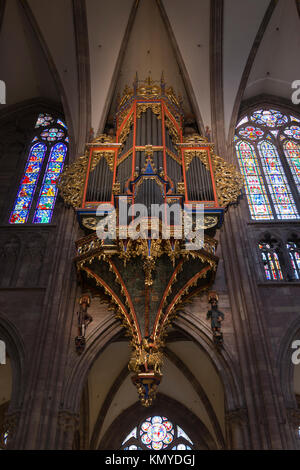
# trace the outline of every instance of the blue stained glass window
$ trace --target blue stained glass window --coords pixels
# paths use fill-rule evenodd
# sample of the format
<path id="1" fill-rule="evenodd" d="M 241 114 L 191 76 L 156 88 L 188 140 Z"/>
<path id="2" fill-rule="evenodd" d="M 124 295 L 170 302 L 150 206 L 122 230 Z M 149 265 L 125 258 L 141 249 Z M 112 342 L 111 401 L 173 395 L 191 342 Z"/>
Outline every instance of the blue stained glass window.
<path id="1" fill-rule="evenodd" d="M 24 172 L 16 199 L 14 207 L 9 220 L 10 224 L 23 224 L 27 222 L 33 198 L 36 188 L 47 149 L 46 145 L 42 143 L 37 143 L 31 148 L 26 166 Z"/>
<path id="2" fill-rule="evenodd" d="M 59 177 L 63 169 L 65 158 L 67 153 L 67 149 L 66 145 L 62 143 L 58 143 L 52 148 L 49 159 L 40 193 L 36 211 L 35 212 L 33 223 L 50 223 L 51 221 L 58 190 L 58 186 L 57 186 Z"/>
<path id="3" fill-rule="evenodd" d="M 59 178 L 63 168 L 68 148 L 67 146 L 69 141 L 66 135 L 66 125 L 59 119 L 55 120 L 50 114 L 39 114 L 35 128 L 38 129 L 35 136 L 32 140 L 32 146 L 29 151 L 29 156 L 24 171 L 21 182 L 9 220 L 9 224 L 24 224 L 32 220 L 32 214 L 31 210 L 34 198 L 39 194 L 37 205 L 34 212 L 33 223 L 50 223 L 52 218 L 54 208 L 58 190 L 57 186 Z M 42 180 L 41 176 L 42 172 L 44 176 Z"/>

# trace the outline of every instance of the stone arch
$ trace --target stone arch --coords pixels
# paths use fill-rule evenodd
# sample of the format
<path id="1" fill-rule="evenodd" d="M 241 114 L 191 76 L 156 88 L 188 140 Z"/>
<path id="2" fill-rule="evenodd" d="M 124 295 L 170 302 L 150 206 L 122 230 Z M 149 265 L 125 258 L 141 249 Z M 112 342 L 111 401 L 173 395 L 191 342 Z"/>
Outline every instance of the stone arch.
<path id="1" fill-rule="evenodd" d="M 225 401 L 225 422 L 227 427 L 227 414 L 242 414 L 247 422 L 247 413 L 237 372 L 230 353 L 225 346 L 221 353 L 216 350 L 213 343 L 211 332 L 205 323 L 200 321 L 194 314 L 181 314 L 175 323 L 175 327 L 183 332 L 185 336 L 194 342 L 207 354 L 221 380 L 224 387 Z M 61 410 L 79 416 L 82 393 L 87 382 L 89 373 L 94 363 L 101 353 L 113 342 L 121 338 L 123 334 L 123 329 L 118 320 L 111 317 L 102 322 L 91 334 L 87 339 L 87 344 L 84 352 L 80 357 L 75 359 L 70 367 L 71 371 L 66 381 L 62 396 L 61 406 Z M 224 445 L 227 446 L 228 436 L 225 436 L 225 441 Z M 243 437 L 244 441 L 248 437 Z"/>
<path id="2" fill-rule="evenodd" d="M 119 321 L 110 317 L 100 324 L 92 333 L 88 338 L 86 349 L 79 359 L 74 360 L 71 366 L 71 371 L 65 383 L 62 398 L 62 404 L 64 408 L 77 412 L 79 411 L 81 395 L 89 372 L 94 362 L 107 346 L 118 337 L 122 334 L 123 329 Z M 189 313 L 188 315 L 183 314 L 176 320 L 175 325 L 200 346 L 208 355 L 221 379 L 224 386 L 228 410 L 232 410 L 239 409 L 244 406 L 241 389 L 237 373 L 231 357 L 225 346 L 224 350 L 221 354 L 216 351 L 212 340 L 211 333 L 207 326 L 201 323 L 197 317 Z"/>
<path id="3" fill-rule="evenodd" d="M 193 442 L 196 450 L 217 450 L 216 444 L 208 429 L 199 418 L 181 403 L 166 395 L 159 393 L 153 405 L 149 408 L 142 407 L 138 401 L 121 413 L 108 428 L 100 442 L 98 450 L 116 450 L 121 447 L 122 439 L 143 419 L 154 414 L 166 416 L 175 424 L 178 424 L 181 428 L 185 430 Z"/>
<path id="4" fill-rule="evenodd" d="M 230 352 L 225 343 L 222 351 L 217 351 L 214 345 L 211 331 L 205 323 L 200 320 L 193 314 L 189 312 L 188 314 L 182 313 L 175 322 L 175 325 L 196 343 L 200 348 L 204 350 L 209 357 L 224 386 L 227 410 L 234 410 L 243 408 L 245 404 L 238 373 Z"/>
<path id="5" fill-rule="evenodd" d="M 122 334 L 123 328 L 120 322 L 114 318 L 110 317 L 98 325 L 87 339 L 87 344 L 85 350 L 82 355 L 74 360 L 71 366 L 71 371 L 65 383 L 62 395 L 62 407 L 73 412 L 77 413 L 79 412 L 81 397 L 89 372 L 94 362 L 109 344 Z"/>

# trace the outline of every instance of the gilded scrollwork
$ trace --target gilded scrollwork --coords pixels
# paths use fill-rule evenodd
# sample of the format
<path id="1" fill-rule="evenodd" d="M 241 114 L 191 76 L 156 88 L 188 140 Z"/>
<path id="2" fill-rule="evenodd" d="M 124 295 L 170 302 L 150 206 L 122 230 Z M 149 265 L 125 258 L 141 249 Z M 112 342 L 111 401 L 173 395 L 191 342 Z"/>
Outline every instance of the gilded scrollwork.
<path id="1" fill-rule="evenodd" d="M 66 204 L 74 207 L 75 209 L 81 207 L 85 183 L 89 159 L 89 153 L 87 149 L 86 154 L 76 159 L 71 165 L 66 166 L 60 178 L 58 186 L 60 193 Z M 111 172 L 113 170 L 115 155 L 115 151 L 102 149 L 101 151 L 93 151 L 92 156 L 91 171 L 93 171 L 103 156 L 106 160 Z"/>
<path id="2" fill-rule="evenodd" d="M 137 116 L 138 120 L 141 116 L 143 112 L 144 113 L 150 108 L 155 115 L 157 115 L 158 119 L 161 119 L 161 104 L 159 103 L 137 103 Z"/>
<path id="3" fill-rule="evenodd" d="M 242 188 L 244 184 L 244 179 L 240 172 L 236 169 L 234 165 L 230 164 L 220 157 L 212 154 L 212 162 L 217 193 L 218 200 L 220 207 L 226 207 L 228 204 L 236 202 L 241 193 Z"/>
<path id="4" fill-rule="evenodd" d="M 102 150 L 100 151 L 93 151 L 92 156 L 92 160 L 91 167 L 90 171 L 93 171 L 96 167 L 103 156 L 105 158 L 110 170 L 113 171 L 114 165 L 115 156 L 115 152 L 110 150 Z"/>
<path id="5" fill-rule="evenodd" d="M 77 159 L 70 165 L 66 166 L 60 178 L 58 186 L 60 193 L 64 200 L 66 204 L 77 208 L 81 206 L 82 202 L 84 187 L 89 157 L 88 151 L 82 156 Z"/>
<path id="6" fill-rule="evenodd" d="M 206 149 L 201 149 L 197 150 L 184 150 L 184 157 L 186 172 L 189 168 L 191 163 L 195 157 L 198 157 L 208 170 L 209 170 L 209 164 L 208 153 Z"/>
<path id="7" fill-rule="evenodd" d="M 205 137 L 203 137 L 198 134 L 195 133 L 184 137 L 182 141 L 186 144 L 198 146 L 203 145 L 207 145 L 208 141 Z"/>
<path id="8" fill-rule="evenodd" d="M 122 97 L 119 103 L 119 108 L 123 107 L 127 102 L 128 101 L 133 97 L 134 93 L 133 89 L 130 89 L 127 84 L 124 89 Z"/>
<path id="9" fill-rule="evenodd" d="M 121 190 L 121 184 L 118 182 L 114 183 L 113 186 L 112 191 L 114 195 L 116 195 L 120 194 Z"/>
<path id="10" fill-rule="evenodd" d="M 119 120 L 121 123 L 125 116 L 128 111 L 128 106 L 131 102 L 133 98 L 140 98 L 150 100 L 164 98 L 177 110 L 176 114 L 178 117 L 178 110 L 180 110 L 182 106 L 182 101 L 180 97 L 177 97 L 172 87 L 166 87 L 164 79 L 160 81 L 155 81 L 149 76 L 144 80 L 140 81 L 136 80 L 133 88 L 126 86 L 124 90 L 123 94 L 118 106 L 119 111 Z M 127 109 L 124 109 L 125 105 Z"/>
<path id="11" fill-rule="evenodd" d="M 165 124 L 168 130 L 174 144 L 176 145 L 176 144 L 180 139 L 178 131 L 173 121 L 166 115 L 165 118 Z"/>
<path id="12" fill-rule="evenodd" d="M 131 115 L 128 119 L 126 123 L 124 125 L 124 127 L 123 127 L 119 137 L 119 141 L 122 143 L 124 143 L 126 139 L 130 132 L 132 124 L 133 124 L 133 115 Z"/>
<path id="13" fill-rule="evenodd" d="M 185 183 L 183 182 L 178 182 L 177 185 L 177 194 L 181 194 L 181 195 L 185 194 Z"/>
<path id="14" fill-rule="evenodd" d="M 91 141 L 93 142 L 89 143 L 94 145 L 97 144 L 102 145 L 100 144 L 115 143 L 116 141 L 116 136 L 113 136 L 105 134 L 100 134 L 93 140 Z"/>

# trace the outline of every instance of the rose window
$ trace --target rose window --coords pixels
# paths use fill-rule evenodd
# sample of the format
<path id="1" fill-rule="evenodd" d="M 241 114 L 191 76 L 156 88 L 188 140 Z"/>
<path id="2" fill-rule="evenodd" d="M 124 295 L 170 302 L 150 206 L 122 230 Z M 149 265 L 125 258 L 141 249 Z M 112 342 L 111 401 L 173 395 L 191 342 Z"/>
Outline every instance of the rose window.
<path id="1" fill-rule="evenodd" d="M 122 443 L 122 450 L 183 450 L 192 449 L 193 443 L 187 434 L 186 434 L 181 427 L 175 425 L 166 417 L 156 415 L 145 419 L 136 427 L 130 432 Z"/>

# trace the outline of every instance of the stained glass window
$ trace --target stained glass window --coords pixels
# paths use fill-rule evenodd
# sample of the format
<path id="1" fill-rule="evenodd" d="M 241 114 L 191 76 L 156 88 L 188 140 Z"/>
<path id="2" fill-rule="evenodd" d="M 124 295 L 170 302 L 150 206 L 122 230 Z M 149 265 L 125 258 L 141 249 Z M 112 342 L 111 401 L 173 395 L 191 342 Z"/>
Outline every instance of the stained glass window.
<path id="1" fill-rule="evenodd" d="M 290 127 L 285 129 L 284 134 L 290 137 L 292 137 L 298 140 L 300 140 L 300 127 L 298 126 L 292 126 Z"/>
<path id="2" fill-rule="evenodd" d="M 278 255 L 277 249 L 273 249 L 269 243 L 260 243 L 259 246 L 263 263 L 265 274 L 266 280 L 283 280 L 283 276 Z"/>
<path id="3" fill-rule="evenodd" d="M 174 425 L 167 417 L 161 416 L 150 416 L 145 419 L 127 435 L 122 444 L 124 450 L 150 450 L 154 451 L 163 450 L 185 450 L 193 448 L 193 442 L 181 427 Z"/>
<path id="4" fill-rule="evenodd" d="M 35 212 L 33 223 L 50 223 L 58 191 L 58 180 L 62 171 L 67 151 L 66 144 L 60 143 L 52 147 L 40 193 L 36 211 Z"/>
<path id="5" fill-rule="evenodd" d="M 300 249 L 295 242 L 289 242 L 285 245 L 288 251 L 292 267 L 294 276 L 294 279 L 300 280 Z"/>
<path id="6" fill-rule="evenodd" d="M 68 129 L 66 125 L 61 119 L 57 119 L 56 123 L 57 121 L 57 125 L 58 124 L 63 127 L 67 130 Z"/>
<path id="7" fill-rule="evenodd" d="M 66 134 L 66 125 L 59 119 L 56 120 L 57 125 L 53 128 L 53 122 L 55 125 L 55 119 L 49 114 L 39 114 L 35 128 L 37 130 L 32 142 L 27 161 L 13 208 L 9 220 L 9 224 L 24 224 L 28 222 L 39 223 L 50 223 L 52 218 L 54 208 L 57 195 L 57 186 L 58 180 L 63 168 L 68 149 L 68 142 Z"/>
<path id="8" fill-rule="evenodd" d="M 241 141 L 235 145 L 241 169 L 245 177 L 245 187 L 249 206 L 252 218 L 258 220 L 272 219 L 273 217 L 272 212 L 267 194 L 254 148 L 251 144 L 245 141 Z"/>
<path id="9" fill-rule="evenodd" d="M 178 445 L 173 447 L 172 450 L 191 450 L 191 447 L 188 446 L 184 444 L 178 444 Z"/>
<path id="10" fill-rule="evenodd" d="M 44 159 L 47 149 L 46 144 L 38 143 L 31 148 L 26 166 L 24 172 L 13 210 L 10 217 L 10 224 L 23 224 L 27 222 L 32 201 L 34 195 Z"/>
<path id="11" fill-rule="evenodd" d="M 250 139 L 252 140 L 256 140 L 264 135 L 264 133 L 261 129 L 250 126 L 245 127 L 247 128 L 243 128 L 239 130 L 239 134 L 241 137 L 245 137 Z"/>
<path id="12" fill-rule="evenodd" d="M 278 219 L 292 219 L 299 218 L 296 206 L 281 163 L 276 147 L 271 142 L 263 141 L 258 146 L 260 156 L 266 179 Z"/>
<path id="13" fill-rule="evenodd" d="M 54 120 L 52 116 L 48 114 L 40 114 L 39 116 L 35 127 L 38 128 L 42 126 L 43 127 L 45 127 L 54 122 Z"/>
<path id="14" fill-rule="evenodd" d="M 241 170 L 245 177 L 245 189 L 252 220 L 281 220 L 300 219 L 300 205 L 298 196 L 300 191 L 300 132 L 299 119 L 274 109 L 259 109 L 244 116 L 238 123 L 234 141 Z"/>
<path id="15" fill-rule="evenodd" d="M 2 450 L 6 449 L 8 442 L 9 435 L 8 431 L 3 431 L 5 432 L 0 433 L 0 450 Z"/>
<path id="16" fill-rule="evenodd" d="M 267 110 L 259 110 L 254 112 L 251 117 L 251 121 L 253 121 L 257 124 L 268 127 L 273 128 L 286 124 L 288 122 L 288 118 L 279 111 L 269 109 Z"/>
<path id="17" fill-rule="evenodd" d="M 54 142 L 64 137 L 64 132 L 56 128 L 51 128 L 41 133 L 41 138 L 50 142 Z"/>
<path id="18" fill-rule="evenodd" d="M 141 448 L 135 445 L 130 445 L 132 446 L 126 447 L 122 450 L 136 451 L 134 450 L 142 450 Z"/>
<path id="19" fill-rule="evenodd" d="M 158 416 L 151 418 L 147 418 L 145 422 L 141 426 L 140 434 L 142 443 L 152 450 L 158 450 L 165 449 L 173 441 L 174 437 L 174 431 L 173 424 L 165 418 Z"/>
<path id="20" fill-rule="evenodd" d="M 289 140 L 284 142 L 284 149 L 285 155 L 290 167 L 293 177 L 299 193 L 300 193 L 300 146 L 291 140 Z"/>

